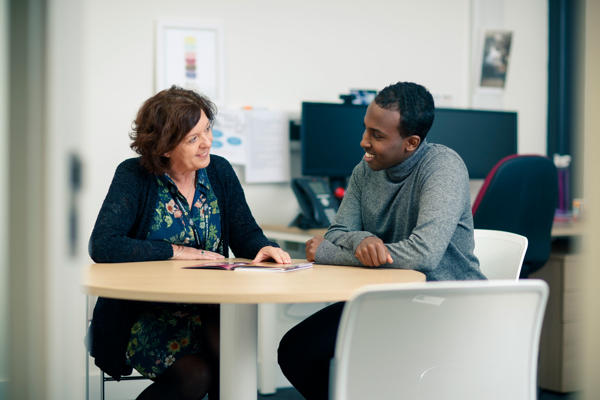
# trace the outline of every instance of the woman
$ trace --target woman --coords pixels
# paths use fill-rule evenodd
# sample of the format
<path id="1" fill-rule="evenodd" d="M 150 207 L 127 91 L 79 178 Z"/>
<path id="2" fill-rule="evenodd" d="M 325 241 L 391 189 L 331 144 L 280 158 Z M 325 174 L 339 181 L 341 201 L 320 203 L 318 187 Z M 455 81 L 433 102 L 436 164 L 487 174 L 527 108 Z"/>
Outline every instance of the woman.
<path id="1" fill-rule="evenodd" d="M 231 248 L 237 257 L 253 258 L 255 262 L 271 259 L 279 263 L 290 263 L 290 256 L 267 240 L 251 215 L 240 184 L 230 164 L 223 158 L 210 154 L 215 107 L 208 99 L 192 91 L 173 86 L 148 99 L 141 107 L 134 123 L 131 146 L 141 157 L 126 160 L 118 166 L 94 227 L 90 241 L 90 255 L 95 262 L 123 262 L 161 260 L 223 259 Z M 218 399 L 218 358 L 219 312 L 218 305 L 152 303 L 98 298 L 90 330 L 90 351 L 97 365 L 108 374 L 116 378 L 130 373 L 133 368 L 154 381 L 137 399 L 201 399 L 208 391 L 210 399 Z"/>

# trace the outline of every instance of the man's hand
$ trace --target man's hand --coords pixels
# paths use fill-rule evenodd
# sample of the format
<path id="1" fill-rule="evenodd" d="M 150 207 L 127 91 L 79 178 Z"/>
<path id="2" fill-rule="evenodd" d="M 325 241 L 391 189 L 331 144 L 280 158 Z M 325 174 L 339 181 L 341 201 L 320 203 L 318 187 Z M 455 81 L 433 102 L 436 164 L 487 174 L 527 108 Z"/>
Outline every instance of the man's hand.
<path id="1" fill-rule="evenodd" d="M 379 266 L 388 263 L 392 263 L 393 260 L 387 248 L 381 239 L 373 235 L 362 240 L 356 248 L 355 255 L 362 264 L 366 266 Z"/>
<path id="2" fill-rule="evenodd" d="M 316 260 L 315 259 L 316 252 L 320 244 L 325 240 L 323 236 L 314 236 L 314 237 L 310 239 L 306 242 L 306 246 L 305 251 L 307 260 L 312 262 Z"/>

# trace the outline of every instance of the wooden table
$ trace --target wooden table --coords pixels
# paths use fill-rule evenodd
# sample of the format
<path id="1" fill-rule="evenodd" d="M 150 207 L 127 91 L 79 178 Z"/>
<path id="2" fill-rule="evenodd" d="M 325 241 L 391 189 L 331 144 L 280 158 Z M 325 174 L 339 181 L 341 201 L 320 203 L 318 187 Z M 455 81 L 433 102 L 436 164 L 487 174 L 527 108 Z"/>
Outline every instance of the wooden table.
<path id="1" fill-rule="evenodd" d="M 158 261 L 154 262 L 93 264 L 86 269 L 83 281 L 84 290 L 91 295 L 122 299 L 173 302 L 204 303 L 221 303 L 221 341 L 220 360 L 221 400 L 236 400 L 257 399 L 257 303 L 289 303 L 343 301 L 349 299 L 358 288 L 371 284 L 425 281 L 424 274 L 410 270 L 386 269 L 317 265 L 312 268 L 287 273 L 248 271 L 193 270 L 181 267 L 202 263 L 202 261 Z"/>

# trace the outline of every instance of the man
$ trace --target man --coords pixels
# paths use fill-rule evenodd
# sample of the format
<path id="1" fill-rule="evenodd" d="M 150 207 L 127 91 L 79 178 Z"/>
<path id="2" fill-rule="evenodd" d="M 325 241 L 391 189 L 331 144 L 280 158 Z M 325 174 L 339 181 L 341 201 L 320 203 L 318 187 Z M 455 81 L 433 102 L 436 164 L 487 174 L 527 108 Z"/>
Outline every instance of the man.
<path id="1" fill-rule="evenodd" d="M 400 82 L 383 89 L 369 106 L 364 119 L 365 128 L 360 145 L 366 151 L 363 159 L 355 168 L 350 178 L 346 193 L 333 223 L 323 237 L 315 237 L 306 242 L 306 258 L 324 264 L 331 264 L 412 269 L 423 272 L 429 281 L 450 280 L 486 279 L 479 270 L 478 261 L 473 252 L 474 244 L 468 173 L 462 159 L 453 150 L 441 145 L 428 143 L 425 139 L 434 119 L 434 105 L 432 96 L 423 86 L 408 82 Z M 316 313 L 290 330 L 281 341 L 278 352 L 278 360 L 284 374 L 303 396 L 310 400 L 328 398 L 329 362 L 333 356 L 338 324 L 344 303 L 336 303 Z"/>

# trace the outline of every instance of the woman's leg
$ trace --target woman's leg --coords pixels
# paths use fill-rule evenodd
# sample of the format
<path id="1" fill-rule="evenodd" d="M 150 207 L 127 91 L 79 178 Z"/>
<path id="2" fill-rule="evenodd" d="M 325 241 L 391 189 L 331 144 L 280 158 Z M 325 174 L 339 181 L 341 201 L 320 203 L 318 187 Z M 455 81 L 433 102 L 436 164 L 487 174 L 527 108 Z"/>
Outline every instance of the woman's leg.
<path id="1" fill-rule="evenodd" d="M 211 385 L 212 373 L 210 364 L 202 357 L 195 355 L 187 355 L 182 357 L 175 362 L 136 398 L 140 400 L 169 399 L 180 400 L 201 400 L 206 394 Z"/>
<path id="2" fill-rule="evenodd" d="M 331 357 L 333 359 L 338 327 L 344 303 L 342 302 L 333 304 L 319 311 L 298 324 L 285 334 L 279 345 L 278 352 L 278 362 L 283 373 L 298 391 L 308 400 L 327 400 L 329 388 L 329 369 Z"/>
<path id="3" fill-rule="evenodd" d="M 214 361 L 219 358 L 214 349 L 218 347 L 218 306 L 177 304 L 160 304 L 141 315 L 132 327 L 126 354 L 129 364 L 144 376 L 155 381 L 139 395 L 138 399 L 202 399 L 208 391 L 212 392 L 214 387 L 218 387 L 218 364 Z M 215 323 L 216 325 L 216 343 L 215 340 Z M 219 399 L 213 395 L 212 399 Z"/>
<path id="4" fill-rule="evenodd" d="M 203 318 L 203 333 L 206 352 L 208 354 L 211 367 L 212 377 L 210 386 L 208 392 L 208 396 L 209 400 L 219 400 L 220 394 L 220 381 L 219 377 L 220 367 L 219 361 L 220 343 L 220 324 L 219 307 L 217 306 L 204 313 Z"/>

